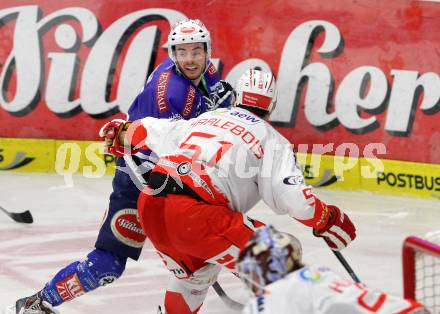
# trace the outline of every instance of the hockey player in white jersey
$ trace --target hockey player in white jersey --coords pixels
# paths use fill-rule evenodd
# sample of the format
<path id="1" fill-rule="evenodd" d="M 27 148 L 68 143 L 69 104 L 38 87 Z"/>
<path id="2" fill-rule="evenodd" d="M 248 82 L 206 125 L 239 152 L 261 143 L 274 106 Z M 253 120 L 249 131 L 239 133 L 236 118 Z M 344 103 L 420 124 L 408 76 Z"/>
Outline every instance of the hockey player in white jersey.
<path id="1" fill-rule="evenodd" d="M 327 267 L 305 266 L 300 259 L 302 254 L 300 242 L 294 237 L 286 233 L 277 232 L 271 225 L 258 230 L 240 253 L 238 265 L 239 276 L 253 293 L 254 297 L 246 305 L 243 314 L 338 314 L 430 314 L 424 306 L 417 302 L 393 296 L 378 290 L 371 289 L 361 284 L 357 284 L 350 280 L 345 280 Z"/>
<path id="2" fill-rule="evenodd" d="M 207 289 L 216 279 L 220 265 L 234 270 L 239 251 L 262 223 L 249 219 L 245 215 L 261 198 L 276 214 L 287 214 L 307 226 L 313 228 L 315 234 L 324 238 L 333 250 L 343 249 L 356 237 L 355 228 L 350 219 L 338 207 L 324 204 L 304 182 L 303 174 L 298 166 L 290 143 L 263 119 L 271 113 L 276 103 L 275 81 L 272 74 L 250 69 L 239 80 L 236 87 L 236 99 L 234 107 L 212 111 L 189 121 L 161 120 L 146 117 L 131 124 L 117 119 L 108 123 L 100 130 L 108 150 L 117 155 L 131 154 L 140 149 L 149 148 L 160 157 L 152 173 L 147 187 L 139 197 L 138 206 L 142 227 L 169 269 L 177 277 L 170 284 L 165 297 L 165 307 L 169 314 L 197 313 L 206 295 Z"/>

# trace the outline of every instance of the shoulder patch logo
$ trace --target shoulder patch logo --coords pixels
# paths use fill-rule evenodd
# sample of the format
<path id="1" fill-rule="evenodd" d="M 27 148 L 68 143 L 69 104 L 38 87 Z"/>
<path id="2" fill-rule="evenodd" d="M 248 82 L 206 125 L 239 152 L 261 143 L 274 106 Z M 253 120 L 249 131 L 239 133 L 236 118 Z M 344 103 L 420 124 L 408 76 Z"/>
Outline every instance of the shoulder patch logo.
<path id="1" fill-rule="evenodd" d="M 169 81 L 171 73 L 170 71 L 167 71 L 160 74 L 158 80 L 157 79 L 156 94 L 158 108 L 160 112 L 168 112 L 169 110 L 169 106 L 166 98 Z"/>

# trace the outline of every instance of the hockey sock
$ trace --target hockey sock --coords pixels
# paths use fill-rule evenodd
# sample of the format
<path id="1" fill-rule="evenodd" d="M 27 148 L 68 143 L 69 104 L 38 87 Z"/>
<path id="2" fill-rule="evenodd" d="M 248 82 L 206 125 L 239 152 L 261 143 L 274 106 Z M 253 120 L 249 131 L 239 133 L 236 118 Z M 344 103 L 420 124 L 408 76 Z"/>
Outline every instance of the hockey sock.
<path id="1" fill-rule="evenodd" d="M 43 299 L 55 306 L 59 305 L 64 302 L 70 300 L 95 289 L 100 286 L 104 286 L 111 283 L 115 280 L 120 277 L 124 270 L 127 258 L 122 256 L 117 255 L 105 250 L 95 249 L 87 255 L 85 260 L 72 263 L 58 272 L 45 286 L 42 291 Z"/>

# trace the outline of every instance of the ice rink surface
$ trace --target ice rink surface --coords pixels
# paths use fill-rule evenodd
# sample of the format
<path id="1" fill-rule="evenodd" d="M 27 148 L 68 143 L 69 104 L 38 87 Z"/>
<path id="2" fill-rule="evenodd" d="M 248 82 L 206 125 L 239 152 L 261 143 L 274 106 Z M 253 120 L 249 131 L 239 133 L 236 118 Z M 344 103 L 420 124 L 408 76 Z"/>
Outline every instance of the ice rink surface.
<path id="1" fill-rule="evenodd" d="M 33 225 L 21 225 L 0 212 L 0 310 L 14 303 L 17 298 L 33 294 L 62 267 L 69 263 L 82 258 L 93 248 L 102 217 L 106 209 L 111 188 L 111 177 L 96 179 L 73 176 L 73 185 L 66 185 L 63 176 L 51 174 L 17 174 L 1 172 L 0 177 L 0 205 L 11 211 L 30 210 L 34 217 Z M 343 253 L 361 280 L 366 284 L 398 295 L 402 293 L 401 245 L 407 235 L 422 235 L 440 229 L 440 201 L 388 196 L 364 192 L 344 192 L 320 189 L 316 192 L 324 201 L 337 205 L 348 213 L 356 225 L 358 238 Z M 156 313 L 157 305 L 161 303 L 169 274 L 150 244 L 146 242 L 139 262 L 129 261 L 122 277 L 114 283 L 58 307 L 62 314 L 93 313 L 119 314 L 124 313 L 136 314 Z M 310 230 L 288 217 L 274 214 L 261 202 L 249 212 L 250 216 L 272 224 L 281 230 L 293 233 L 303 242 L 304 262 L 329 266 L 348 278 L 345 271 L 321 239 L 314 238 Z M 245 302 L 247 294 L 240 281 L 224 270 L 219 280 L 226 292 L 235 299 Z M 227 308 L 212 289 L 200 313 L 237 313 Z"/>

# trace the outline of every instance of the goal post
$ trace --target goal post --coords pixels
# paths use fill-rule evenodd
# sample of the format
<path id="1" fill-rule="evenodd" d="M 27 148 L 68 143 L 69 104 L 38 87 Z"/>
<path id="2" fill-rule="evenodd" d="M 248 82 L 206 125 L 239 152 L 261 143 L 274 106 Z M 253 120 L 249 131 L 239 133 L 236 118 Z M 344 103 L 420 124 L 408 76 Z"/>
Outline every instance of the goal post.
<path id="1" fill-rule="evenodd" d="M 404 241 L 402 250 L 403 282 L 404 297 L 413 299 L 422 303 L 434 313 L 440 313 L 440 245 L 414 236 L 409 236 Z"/>

